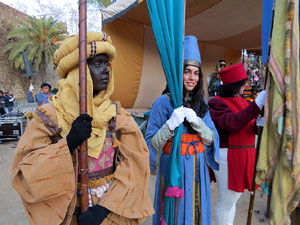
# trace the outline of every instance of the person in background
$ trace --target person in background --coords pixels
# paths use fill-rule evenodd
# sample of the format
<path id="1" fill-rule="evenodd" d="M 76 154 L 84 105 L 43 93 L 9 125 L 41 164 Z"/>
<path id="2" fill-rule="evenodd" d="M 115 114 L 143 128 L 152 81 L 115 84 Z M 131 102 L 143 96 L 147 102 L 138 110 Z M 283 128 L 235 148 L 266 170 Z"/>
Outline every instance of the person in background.
<path id="1" fill-rule="evenodd" d="M 113 103 L 110 98 L 114 91 L 114 80 L 112 62 L 116 54 L 116 50 L 109 36 L 101 32 L 87 32 L 87 93 L 86 97 L 87 107 L 87 114 L 79 114 L 79 59 L 78 50 L 79 37 L 74 35 L 66 39 L 55 53 L 56 72 L 60 77 L 57 94 L 50 97 L 50 103 L 38 107 L 36 111 L 28 115 L 31 120 L 20 140 L 14 158 L 11 171 L 12 185 L 21 197 L 30 224 L 69 225 L 106 225 L 129 224 L 136 225 L 142 223 L 146 218 L 154 213 L 148 189 L 150 175 L 149 162 L 149 152 L 143 136 L 133 118 L 120 104 Z M 84 140 L 87 140 L 89 207 L 88 211 L 81 213 L 81 206 L 80 173 L 82 173 L 78 160 L 80 156 L 80 146 Z"/>
<path id="2" fill-rule="evenodd" d="M 0 114 L 3 115 L 6 113 L 5 110 L 5 100 L 4 93 L 1 89 L 0 91 Z"/>
<path id="3" fill-rule="evenodd" d="M 5 113 L 9 113 L 8 108 L 8 103 L 9 95 L 9 91 L 5 91 L 7 92 L 4 92 L 4 95 L 5 107 L 4 106 Z"/>
<path id="4" fill-rule="evenodd" d="M 150 164 L 151 172 L 155 174 L 157 172 L 155 196 L 154 204 L 155 212 L 152 221 L 153 225 L 161 224 L 163 213 L 164 197 L 166 180 L 168 176 L 168 167 L 171 158 L 170 154 L 173 134 L 176 127 L 183 123 L 181 139 L 181 170 L 183 179 L 184 193 L 184 198 L 178 198 L 178 204 L 175 209 L 177 217 L 174 223 L 179 225 L 194 224 L 211 225 L 211 202 L 209 168 L 218 169 L 218 155 L 219 139 L 217 131 L 211 119 L 206 101 L 204 98 L 203 85 L 203 75 L 201 69 L 201 63 L 200 54 L 196 37 L 187 35 L 184 39 L 184 60 L 183 83 L 183 106 L 175 109 L 170 99 L 170 92 L 167 90 L 162 93 L 167 93 L 160 96 L 152 105 L 152 111 L 149 119 L 145 137 L 150 153 Z"/>
<path id="5" fill-rule="evenodd" d="M 216 66 L 216 71 L 210 74 L 209 76 L 208 91 L 209 96 L 212 97 L 216 95 L 216 91 L 218 86 L 221 85 L 221 80 L 218 74 L 218 72 L 226 67 L 226 63 L 225 60 L 219 60 Z"/>
<path id="6" fill-rule="evenodd" d="M 222 70 L 223 69 L 226 67 L 226 61 L 222 59 L 223 60 L 219 60 L 218 63 L 218 71 Z"/>
<path id="7" fill-rule="evenodd" d="M 8 113 L 12 111 L 13 111 L 13 109 L 15 98 L 13 95 L 14 94 L 11 94 L 7 91 L 4 97 L 5 99 L 5 104 L 6 112 Z"/>
<path id="8" fill-rule="evenodd" d="M 51 85 L 47 82 L 43 82 L 41 86 L 42 92 L 37 94 L 33 97 L 32 92 L 34 89 L 34 87 L 31 83 L 30 85 L 29 90 L 27 93 L 27 99 L 28 103 L 35 103 L 35 101 L 37 105 L 40 106 L 44 104 L 49 103 L 49 99 L 48 98 L 54 94 L 50 92 L 51 90 Z"/>
<path id="9" fill-rule="evenodd" d="M 263 127 L 263 117 L 258 117 L 264 105 L 266 92 L 262 91 L 257 97 L 255 101 L 249 103 L 244 98 L 240 97 L 245 88 L 248 77 L 246 72 L 242 63 L 239 63 L 224 69 L 218 72 L 223 84 L 217 88 L 217 96 L 209 100 L 210 114 L 220 136 L 220 166 L 219 171 L 214 170 L 219 192 L 218 202 L 215 209 L 215 225 L 233 225 L 235 216 L 236 204 L 245 188 L 251 191 L 251 187 L 254 169 L 255 159 L 255 140 L 256 124 Z"/>

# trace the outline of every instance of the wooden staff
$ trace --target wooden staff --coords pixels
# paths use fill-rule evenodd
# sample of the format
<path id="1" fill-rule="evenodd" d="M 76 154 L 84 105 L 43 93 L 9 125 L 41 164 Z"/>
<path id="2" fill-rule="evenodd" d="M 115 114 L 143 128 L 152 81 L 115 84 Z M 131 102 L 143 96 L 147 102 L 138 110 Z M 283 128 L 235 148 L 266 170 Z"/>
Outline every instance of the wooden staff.
<path id="1" fill-rule="evenodd" d="M 34 92 L 32 90 L 31 94 L 32 92 L 32 96 L 34 101 L 35 108 L 36 107 L 38 106 L 36 101 Z M 29 77 L 30 85 L 32 85 L 32 80 L 30 75 Z"/>
<path id="2" fill-rule="evenodd" d="M 255 159 L 255 164 L 252 182 L 251 189 L 250 199 L 249 204 L 247 221 L 247 225 L 251 225 L 252 221 L 252 217 L 254 205 L 254 201 L 256 188 L 256 184 L 255 179 L 257 171 L 256 168 L 259 155 L 259 153 L 263 129 L 264 128 L 259 126 L 258 129 L 258 134 Z M 269 70 L 268 66 L 269 58 L 266 64 L 266 67 L 264 83 L 264 89 L 265 91 L 266 87 L 268 76 Z M 274 12 L 274 4 L 273 6 L 273 15 L 271 24 L 270 38 L 272 35 L 273 26 Z M 268 58 L 270 54 L 271 42 L 271 37 L 269 41 Z M 269 195 L 271 194 L 270 192 Z"/>
<path id="3" fill-rule="evenodd" d="M 80 114 L 87 113 L 87 67 L 86 51 L 87 33 L 87 13 L 86 15 L 87 7 L 87 0 L 80 0 L 79 3 L 79 96 Z M 80 159 L 79 157 L 80 165 L 80 181 L 81 203 L 81 213 L 88 211 L 89 203 L 88 205 L 89 200 L 88 195 L 88 170 L 87 155 L 88 151 L 87 146 L 87 139 L 80 145 Z"/>
<path id="4" fill-rule="evenodd" d="M 247 221 L 247 225 L 251 225 L 252 221 L 252 217 L 254 205 L 255 194 L 256 188 L 256 184 L 255 179 L 257 170 L 256 169 L 259 153 L 263 128 L 259 126 L 258 129 L 258 134 L 256 150 L 255 160 L 255 164 L 253 176 L 251 188 L 251 191 L 249 204 Z M 266 68 L 265 80 L 264 89 L 265 91 L 266 86 L 268 70 L 268 68 Z"/>

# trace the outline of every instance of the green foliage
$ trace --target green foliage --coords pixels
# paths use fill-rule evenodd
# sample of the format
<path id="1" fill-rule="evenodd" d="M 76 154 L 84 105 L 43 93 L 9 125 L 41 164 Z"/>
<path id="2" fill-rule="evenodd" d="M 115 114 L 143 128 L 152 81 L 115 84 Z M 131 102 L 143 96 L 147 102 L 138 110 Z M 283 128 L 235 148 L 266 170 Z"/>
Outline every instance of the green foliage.
<path id="1" fill-rule="evenodd" d="M 87 0 L 87 2 L 93 5 L 97 5 L 99 8 L 103 8 L 104 6 L 104 8 L 108 6 L 114 2 L 116 1 L 114 0 Z"/>
<path id="2" fill-rule="evenodd" d="M 49 63 L 53 66 L 53 57 L 55 50 L 59 47 L 57 42 L 64 40 L 66 37 L 67 32 L 64 23 L 55 21 L 52 17 L 47 18 L 45 17 L 37 18 L 33 17 L 29 17 L 26 22 L 17 19 L 14 27 L 11 32 L 7 35 L 7 39 L 12 40 L 10 43 L 3 48 L 3 52 L 9 52 L 9 57 L 8 59 L 11 67 L 15 67 L 17 69 L 24 69 L 24 63 L 22 57 L 22 52 L 28 53 L 28 60 L 34 64 L 36 72 L 39 70 L 42 62 Z"/>
<path id="3" fill-rule="evenodd" d="M 58 90 L 58 88 L 55 88 L 50 91 L 50 92 L 54 94 L 57 94 Z"/>

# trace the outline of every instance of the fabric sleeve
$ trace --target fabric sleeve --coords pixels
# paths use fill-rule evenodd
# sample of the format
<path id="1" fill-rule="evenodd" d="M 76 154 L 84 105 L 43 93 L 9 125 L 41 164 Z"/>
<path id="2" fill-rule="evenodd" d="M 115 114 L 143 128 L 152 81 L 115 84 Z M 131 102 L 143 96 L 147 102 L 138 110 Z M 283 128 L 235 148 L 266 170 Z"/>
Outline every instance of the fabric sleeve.
<path id="1" fill-rule="evenodd" d="M 167 96 L 163 95 L 162 95 L 154 102 L 152 106 L 152 110 L 148 121 L 147 129 L 145 134 L 145 138 L 148 148 L 150 152 L 150 166 L 151 174 L 156 174 L 159 160 L 160 153 L 162 152 L 162 149 L 158 146 L 155 145 L 155 139 L 152 138 L 156 135 L 156 134 L 163 126 L 169 118 L 171 115 L 173 111 L 173 107 L 170 100 Z"/>
<path id="2" fill-rule="evenodd" d="M 212 131 L 213 135 L 213 141 L 211 145 L 206 145 L 204 142 L 205 146 L 205 155 L 206 161 L 209 167 L 215 170 L 219 170 L 219 135 L 214 123 L 213 123 L 209 110 L 208 110 L 202 120 L 208 128 Z"/>
<path id="3" fill-rule="evenodd" d="M 149 161 L 149 152 L 142 134 L 132 116 L 128 112 L 121 108 L 121 112 L 118 112 L 116 120 L 117 124 L 116 129 L 121 131 L 121 144 L 119 147 L 122 157 L 120 163 L 118 164 L 114 173 L 114 178 L 107 192 L 101 200 L 99 204 L 111 211 L 108 217 L 112 217 L 116 220 L 115 224 L 128 224 L 124 222 L 130 220 L 131 222 L 139 220 L 143 220 L 154 213 L 150 196 L 148 192 L 148 188 L 150 176 Z"/>
<path id="4" fill-rule="evenodd" d="M 7 95 L 5 95 L 4 98 L 5 104 L 7 105 L 9 101 L 10 97 Z"/>
<path id="5" fill-rule="evenodd" d="M 10 97 L 8 101 L 10 102 L 14 102 L 15 98 L 16 97 L 12 97 L 11 99 Z"/>
<path id="6" fill-rule="evenodd" d="M 171 131 L 165 123 L 157 132 L 152 138 L 152 144 L 158 149 L 162 149 L 164 147 L 168 140 L 174 136 L 174 131 Z M 161 154 L 161 150 L 159 153 Z"/>
<path id="7" fill-rule="evenodd" d="M 247 125 L 250 121 L 258 116 L 261 111 L 260 110 L 254 101 L 252 102 L 245 108 L 239 112 L 234 114 L 230 108 L 221 100 L 212 98 L 208 103 L 210 108 L 210 114 L 217 128 L 232 134 L 237 132 L 239 131 Z"/>
<path id="8" fill-rule="evenodd" d="M 25 131 L 20 140 L 13 160 L 11 171 L 11 181 L 13 187 L 21 197 L 30 224 L 62 224 L 67 212 L 70 203 L 75 193 L 75 174 L 71 156 L 65 138 L 61 139 L 58 143 L 52 145 L 50 138 L 51 133 L 44 125 L 35 114 Z"/>
<path id="9" fill-rule="evenodd" d="M 213 141 L 213 131 L 207 126 L 206 125 L 202 120 L 202 119 L 198 117 L 198 123 L 195 125 L 191 124 L 192 128 L 198 133 L 202 140 L 204 144 L 208 145 L 212 145 Z"/>
<path id="10" fill-rule="evenodd" d="M 27 102 L 30 103 L 34 103 L 34 99 L 31 91 L 28 91 L 27 94 Z"/>

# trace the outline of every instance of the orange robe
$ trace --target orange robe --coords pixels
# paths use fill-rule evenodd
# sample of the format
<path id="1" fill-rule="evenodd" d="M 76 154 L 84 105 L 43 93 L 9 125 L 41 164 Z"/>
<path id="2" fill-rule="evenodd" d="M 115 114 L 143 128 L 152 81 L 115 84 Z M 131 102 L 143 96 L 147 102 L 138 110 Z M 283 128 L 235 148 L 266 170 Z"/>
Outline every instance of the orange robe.
<path id="1" fill-rule="evenodd" d="M 22 199 L 29 223 L 41 225 L 71 224 L 71 222 L 76 203 L 77 179 L 77 154 L 70 155 L 65 136 L 58 143 L 52 144 L 50 139 L 51 133 L 44 125 L 36 114 L 32 113 L 30 122 L 19 142 L 14 158 L 11 170 L 11 175 L 12 185 L 16 190 Z M 143 137 L 137 125 L 129 113 L 123 109 L 120 109 L 116 118 L 117 123 L 116 130 L 120 130 L 122 135 L 121 140 L 120 150 L 123 156 L 122 160 L 115 170 L 113 182 L 104 197 L 99 204 L 105 207 L 111 211 L 101 224 L 138 224 L 154 213 L 151 200 L 148 191 L 150 173 L 149 166 L 149 152 Z M 57 124 L 57 119 L 55 110 L 52 104 L 47 104 L 41 107 L 47 112 L 46 114 Z"/>

